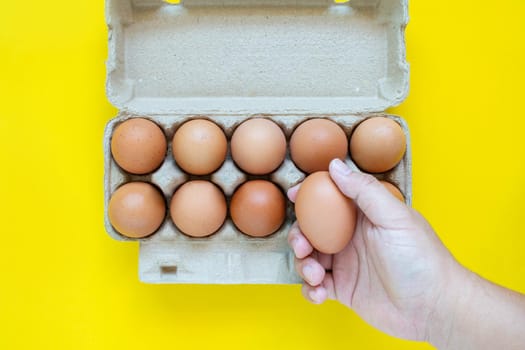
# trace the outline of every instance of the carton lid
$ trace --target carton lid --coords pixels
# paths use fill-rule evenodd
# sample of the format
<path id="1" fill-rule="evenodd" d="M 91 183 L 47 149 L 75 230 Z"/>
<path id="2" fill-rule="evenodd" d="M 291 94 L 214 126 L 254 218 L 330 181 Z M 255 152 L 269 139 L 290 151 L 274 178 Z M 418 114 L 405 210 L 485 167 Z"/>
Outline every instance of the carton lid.
<path id="1" fill-rule="evenodd" d="M 378 112 L 403 101 L 408 91 L 409 70 L 405 54 L 404 30 L 408 20 L 407 0 L 351 0 L 343 4 L 327 0 L 186 0 L 178 4 L 170 4 L 161 0 L 106 0 L 106 12 L 109 29 L 109 44 L 107 94 L 111 103 L 121 110 L 142 114 L 221 114 L 225 113 L 242 114 L 264 113 L 279 114 L 340 113 Z"/>

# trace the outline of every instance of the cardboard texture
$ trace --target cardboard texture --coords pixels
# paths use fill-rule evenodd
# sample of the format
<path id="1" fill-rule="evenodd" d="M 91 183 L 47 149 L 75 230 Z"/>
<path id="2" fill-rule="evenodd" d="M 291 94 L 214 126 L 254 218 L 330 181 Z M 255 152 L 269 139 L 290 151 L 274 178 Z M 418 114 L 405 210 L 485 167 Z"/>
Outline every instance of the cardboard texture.
<path id="1" fill-rule="evenodd" d="M 266 117 L 277 122 L 289 138 L 295 127 L 305 120 L 316 117 L 328 118 L 338 123 L 349 136 L 359 122 L 369 117 L 383 115 L 382 111 L 403 101 L 408 91 L 408 67 L 405 57 L 404 29 L 407 23 L 407 0 L 355 0 L 342 4 L 324 0 L 280 0 L 223 1 L 187 0 L 175 5 L 158 0 L 107 0 L 106 7 L 109 30 L 109 47 L 107 87 L 108 98 L 120 111 L 117 117 L 108 123 L 104 137 L 105 163 L 105 227 L 112 238 L 127 241 L 109 223 L 107 208 L 111 195 L 116 188 L 129 181 L 148 181 L 161 188 L 168 204 L 175 189 L 190 178 L 174 162 L 171 153 L 171 140 L 175 131 L 183 122 L 193 118 L 208 118 L 223 128 L 229 140 L 236 126 L 251 117 Z M 140 240 L 139 273 L 141 281 L 152 283 L 190 283 L 281 284 L 302 282 L 294 270 L 293 257 L 286 240 L 288 230 L 294 219 L 293 210 L 290 202 L 285 223 L 278 232 L 266 238 L 252 238 L 238 232 L 229 219 L 218 233 L 206 238 L 191 238 L 179 232 L 168 215 L 160 229 L 153 236 Z M 161 126 L 170 142 L 164 164 L 152 174 L 141 176 L 124 173 L 111 158 L 110 145 L 112 132 L 120 122 L 137 116 L 149 118 Z M 411 204 L 411 165 L 410 138 L 406 123 L 399 117 L 389 116 L 400 123 L 407 137 L 407 151 L 401 163 L 391 171 L 377 176 L 397 185 Z M 235 188 L 250 178 L 234 165 L 229 154 L 222 168 L 206 178 L 220 186 L 229 199 Z M 304 179 L 305 175 L 295 167 L 288 154 L 279 170 L 265 177 L 279 185 L 284 191 Z M 348 157 L 346 163 L 357 169 Z"/>

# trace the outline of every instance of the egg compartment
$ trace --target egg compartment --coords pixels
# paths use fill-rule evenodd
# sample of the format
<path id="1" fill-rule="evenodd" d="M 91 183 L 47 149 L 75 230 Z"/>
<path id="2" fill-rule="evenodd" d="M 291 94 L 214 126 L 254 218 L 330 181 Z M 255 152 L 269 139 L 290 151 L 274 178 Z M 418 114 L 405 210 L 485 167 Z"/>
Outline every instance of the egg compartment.
<path id="1" fill-rule="evenodd" d="M 357 124 L 370 117 L 383 116 L 394 119 L 401 125 L 407 138 L 407 151 L 403 159 L 394 169 L 382 174 L 373 174 L 378 178 L 395 184 L 404 194 L 408 203 L 411 203 L 410 168 L 410 140 L 407 126 L 403 119 L 395 116 L 379 114 L 363 115 L 319 115 L 311 116 L 289 115 L 275 116 L 265 115 L 243 116 L 205 116 L 201 115 L 185 116 L 166 115 L 150 116 L 140 116 L 154 122 L 161 127 L 168 141 L 168 150 L 163 164 L 153 173 L 145 175 L 136 175 L 128 173 L 118 166 L 111 155 L 111 136 L 118 125 L 130 118 L 138 116 L 124 113 L 107 124 L 105 134 L 105 157 L 106 169 L 105 178 L 106 230 L 114 239 L 126 241 L 141 241 L 139 273 L 142 281 L 158 283 L 299 283 L 299 278 L 296 274 L 293 265 L 293 255 L 287 244 L 287 233 L 295 218 L 292 203 L 288 202 L 286 220 L 277 232 L 267 237 L 261 238 L 250 237 L 239 231 L 228 216 L 222 227 L 213 235 L 202 238 L 194 238 L 186 235 L 177 229 L 169 215 L 169 207 L 163 224 L 153 235 L 140 239 L 133 239 L 122 236 L 114 229 L 109 221 L 107 207 L 112 194 L 117 188 L 126 183 L 134 181 L 143 181 L 151 183 L 161 190 L 169 206 L 171 198 L 176 189 L 189 180 L 200 179 L 211 181 L 221 188 L 229 203 L 232 195 L 239 186 L 252 179 L 264 179 L 273 182 L 284 191 L 303 180 L 307 174 L 298 169 L 290 158 L 289 140 L 295 129 L 302 123 L 311 118 L 326 118 L 338 124 L 349 138 Z M 286 137 L 288 147 L 285 160 L 272 174 L 256 176 L 244 173 L 235 165 L 231 157 L 230 142 L 233 133 L 238 125 L 251 118 L 268 118 L 281 127 Z M 218 125 L 224 132 L 228 141 L 228 150 L 226 160 L 216 172 L 203 176 L 190 175 L 181 170 L 173 159 L 171 145 L 173 135 L 180 126 L 191 119 L 207 119 Z M 355 170 L 359 171 L 348 155 L 345 162 Z"/>

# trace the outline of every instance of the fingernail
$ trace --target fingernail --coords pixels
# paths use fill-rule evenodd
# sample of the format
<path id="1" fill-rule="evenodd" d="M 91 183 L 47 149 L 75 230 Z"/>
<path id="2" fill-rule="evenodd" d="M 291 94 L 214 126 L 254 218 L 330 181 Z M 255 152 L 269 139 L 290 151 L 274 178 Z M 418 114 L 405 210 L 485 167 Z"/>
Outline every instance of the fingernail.
<path id="1" fill-rule="evenodd" d="M 332 161 L 332 166 L 334 171 L 340 174 L 345 176 L 350 174 L 351 173 L 351 169 L 342 161 L 340 159 L 336 159 Z"/>
<path id="2" fill-rule="evenodd" d="M 309 293 L 309 295 L 312 301 L 316 303 L 320 303 L 320 297 L 317 289 L 313 290 L 312 289 Z"/>
<path id="3" fill-rule="evenodd" d="M 303 275 L 304 275 L 306 279 L 310 281 L 313 273 L 313 269 L 310 265 L 306 265 L 303 269 Z"/>

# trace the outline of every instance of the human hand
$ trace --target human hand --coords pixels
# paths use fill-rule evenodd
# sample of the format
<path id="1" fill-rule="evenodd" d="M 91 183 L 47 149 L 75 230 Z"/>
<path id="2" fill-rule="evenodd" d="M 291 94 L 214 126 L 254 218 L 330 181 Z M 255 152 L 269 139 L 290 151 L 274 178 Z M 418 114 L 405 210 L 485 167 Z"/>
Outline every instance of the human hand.
<path id="1" fill-rule="evenodd" d="M 355 232 L 351 241 L 340 253 L 329 255 L 315 251 L 295 222 L 289 233 L 289 242 L 296 256 L 295 264 L 298 273 L 304 279 L 303 296 L 314 303 L 321 303 L 328 299 L 334 299 L 351 308 L 370 324 L 391 335 L 412 340 L 428 340 L 430 323 L 452 278 L 458 279 L 464 270 L 451 255 L 438 238 L 434 231 L 423 217 L 390 194 L 373 176 L 351 171 L 341 160 L 333 160 L 330 165 L 330 175 L 343 194 L 354 200 L 359 208 Z M 288 190 L 289 199 L 294 202 L 300 185 Z"/>

